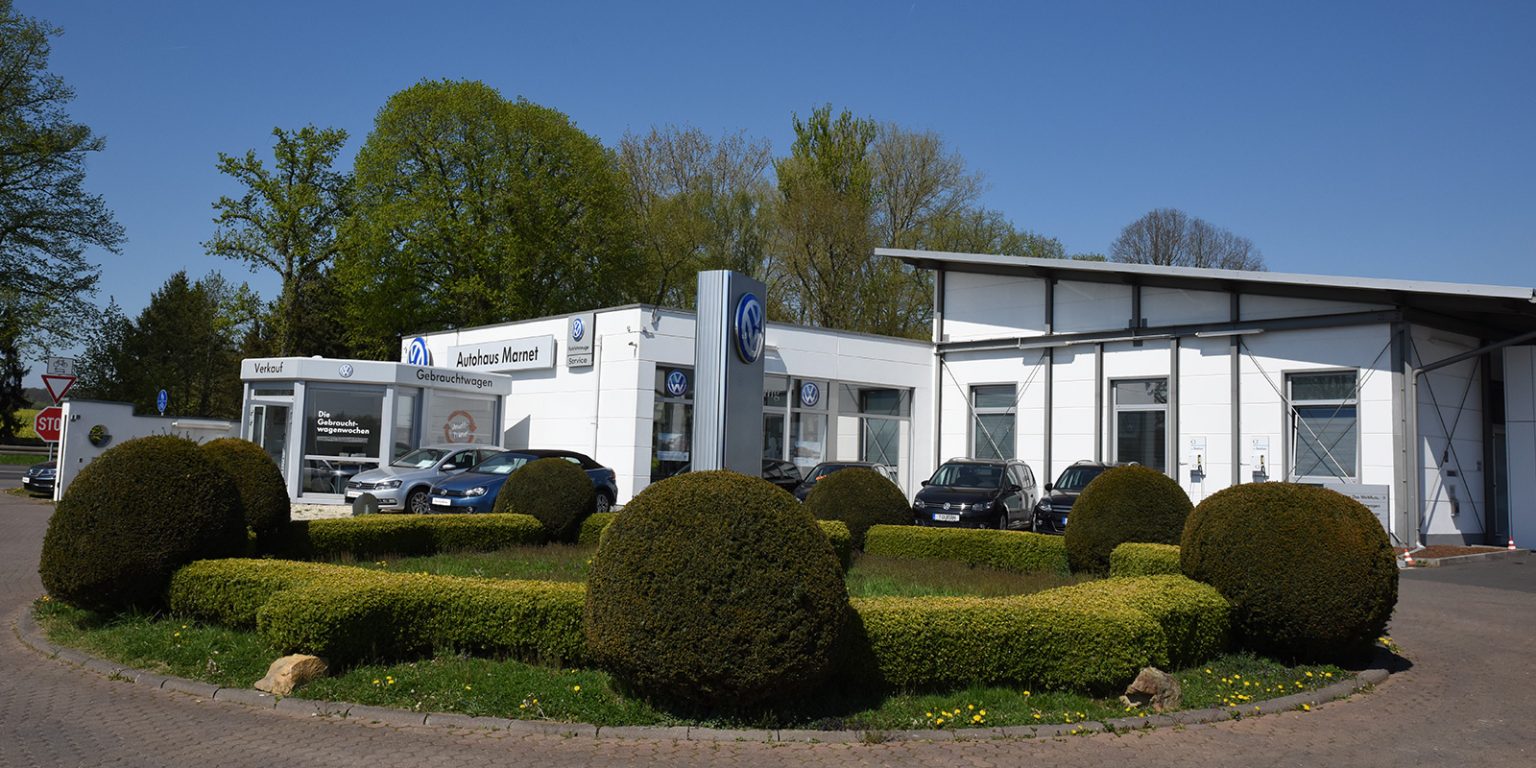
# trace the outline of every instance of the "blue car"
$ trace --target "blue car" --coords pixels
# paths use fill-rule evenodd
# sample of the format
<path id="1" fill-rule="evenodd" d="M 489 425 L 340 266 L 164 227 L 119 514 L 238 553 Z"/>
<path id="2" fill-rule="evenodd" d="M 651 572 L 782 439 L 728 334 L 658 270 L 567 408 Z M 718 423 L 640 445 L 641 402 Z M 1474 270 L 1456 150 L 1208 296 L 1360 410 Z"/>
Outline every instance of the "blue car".
<path id="1" fill-rule="evenodd" d="M 562 458 L 579 465 L 593 481 L 596 491 L 598 512 L 607 512 L 612 508 L 617 496 L 615 473 L 584 454 L 572 451 L 541 449 L 519 449 L 496 454 L 463 472 L 433 486 L 430 493 L 430 511 L 438 513 L 493 513 L 497 495 L 509 475 L 529 462 L 544 458 Z"/>

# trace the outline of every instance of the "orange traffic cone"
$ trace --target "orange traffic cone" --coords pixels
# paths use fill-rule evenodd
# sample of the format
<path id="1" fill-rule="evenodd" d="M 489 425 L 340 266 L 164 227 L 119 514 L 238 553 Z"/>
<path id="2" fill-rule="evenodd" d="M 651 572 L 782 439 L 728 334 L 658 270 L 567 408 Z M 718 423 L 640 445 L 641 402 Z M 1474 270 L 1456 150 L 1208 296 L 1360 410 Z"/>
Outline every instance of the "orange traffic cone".
<path id="1" fill-rule="evenodd" d="M 1415 563 L 1410 550 L 1404 552 L 1404 562 L 1405 566 L 1409 567 L 1413 567 Z"/>

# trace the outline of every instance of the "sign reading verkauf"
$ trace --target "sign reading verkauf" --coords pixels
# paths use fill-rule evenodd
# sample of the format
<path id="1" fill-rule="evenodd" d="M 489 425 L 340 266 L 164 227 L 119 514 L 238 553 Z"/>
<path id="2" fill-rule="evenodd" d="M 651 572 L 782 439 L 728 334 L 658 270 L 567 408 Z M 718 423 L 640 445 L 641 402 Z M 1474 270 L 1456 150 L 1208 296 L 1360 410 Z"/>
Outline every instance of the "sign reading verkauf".
<path id="1" fill-rule="evenodd" d="M 555 340 L 553 336 L 544 336 L 453 346 L 449 347 L 447 358 L 438 362 L 457 369 L 493 371 L 504 371 L 546 369 L 554 367 Z"/>

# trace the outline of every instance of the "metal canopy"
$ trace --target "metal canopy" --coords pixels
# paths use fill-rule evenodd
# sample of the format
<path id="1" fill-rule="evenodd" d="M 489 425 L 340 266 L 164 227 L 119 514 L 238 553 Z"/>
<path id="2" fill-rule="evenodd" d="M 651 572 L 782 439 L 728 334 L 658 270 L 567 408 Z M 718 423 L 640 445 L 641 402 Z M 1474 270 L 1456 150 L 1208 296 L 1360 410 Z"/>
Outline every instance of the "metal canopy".
<path id="1" fill-rule="evenodd" d="M 1492 336 L 1536 330 L 1536 289 L 1521 287 L 1181 267 L 882 248 L 875 251 L 878 256 L 898 259 L 916 268 L 1006 276 L 1044 278 L 1182 289 L 1356 302 L 1409 309 L 1480 327 Z"/>

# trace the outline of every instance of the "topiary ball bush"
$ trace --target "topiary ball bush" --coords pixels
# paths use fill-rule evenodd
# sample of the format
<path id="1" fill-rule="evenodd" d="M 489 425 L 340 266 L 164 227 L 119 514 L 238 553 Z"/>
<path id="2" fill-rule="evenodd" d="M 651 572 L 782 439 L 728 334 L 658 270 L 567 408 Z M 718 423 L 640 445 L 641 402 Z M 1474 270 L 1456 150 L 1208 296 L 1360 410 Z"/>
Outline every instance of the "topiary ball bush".
<path id="1" fill-rule="evenodd" d="M 493 512 L 525 514 L 536 517 L 544 526 L 552 542 L 575 542 L 583 522 L 596 511 L 596 492 L 592 480 L 580 466 L 563 458 L 543 458 L 528 463 L 513 472 L 502 487 L 495 503 Z"/>
<path id="2" fill-rule="evenodd" d="M 1189 497 L 1174 480 L 1160 472 L 1141 465 L 1128 465 L 1110 468 L 1091 481 L 1072 506 L 1065 536 L 1065 543 L 1070 569 L 1075 573 L 1108 574 L 1111 554 L 1115 547 L 1125 542 L 1178 544 L 1192 506 Z"/>
<path id="3" fill-rule="evenodd" d="M 1369 652 L 1374 641 L 1383 634 L 1397 599 L 1398 573 L 1387 534 L 1372 513 L 1359 502 L 1322 487 L 1269 482 L 1245 484 L 1225 489 L 1205 499 L 1188 519 L 1181 546 L 1181 566 L 1187 577 L 1213 585 L 1233 605 L 1233 625 L 1242 643 L 1255 650 L 1291 660 L 1347 660 Z"/>
<path id="4" fill-rule="evenodd" d="M 584 628 L 590 654 L 628 688 L 661 704 L 696 711 L 746 711 L 784 701 L 809 690 L 826 677 L 849 614 L 848 597 L 837 555 L 814 519 L 791 495 L 763 480 L 727 471 L 702 471 L 672 477 L 648 487 L 621 510 L 603 536 L 589 573 Z"/>
<path id="5" fill-rule="evenodd" d="M 816 482 L 804 503 L 806 509 L 817 519 L 841 521 L 848 526 L 854 547 L 862 551 L 866 530 L 875 525 L 903 525 L 912 523 L 913 515 L 911 506 L 901 489 L 875 471 L 867 468 L 854 467 L 840 470 L 823 477 Z"/>
<path id="6" fill-rule="evenodd" d="M 236 438 L 221 438 L 202 445 L 201 449 L 206 456 L 232 477 L 237 488 L 246 526 L 255 533 L 259 541 L 265 541 L 288 525 L 291 519 L 291 507 L 285 483 L 278 467 L 265 450 L 253 442 Z"/>
<path id="7" fill-rule="evenodd" d="M 42 549 L 39 570 L 44 586 L 53 597 L 84 608 L 106 612 L 159 605 L 173 571 L 194 560 L 242 555 L 246 541 L 246 526 L 235 481 L 189 440 L 171 436 L 151 436 L 123 442 L 84 467 L 65 491 L 49 523 Z"/>

